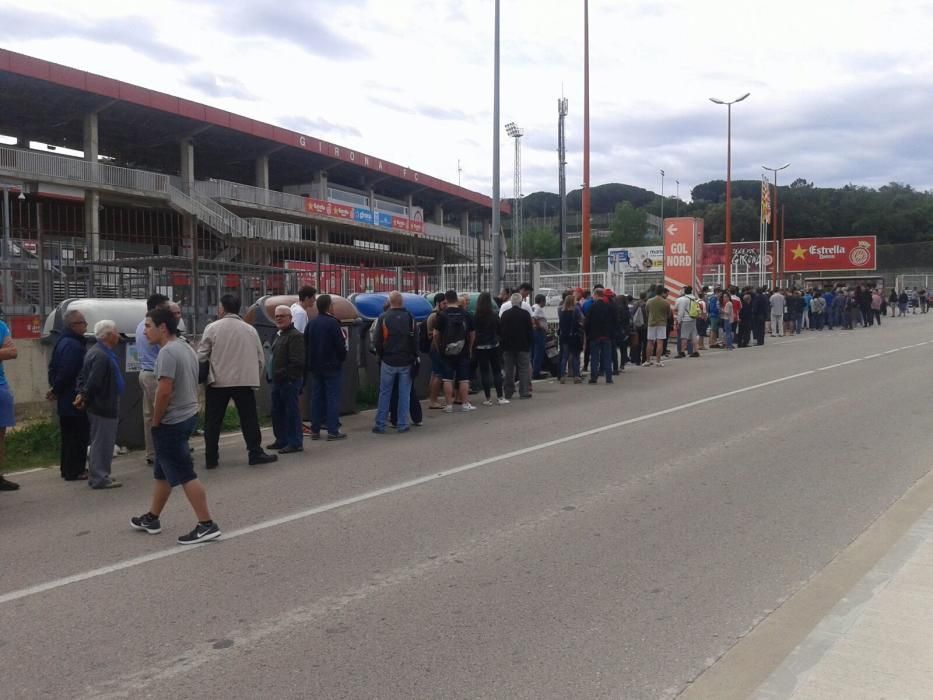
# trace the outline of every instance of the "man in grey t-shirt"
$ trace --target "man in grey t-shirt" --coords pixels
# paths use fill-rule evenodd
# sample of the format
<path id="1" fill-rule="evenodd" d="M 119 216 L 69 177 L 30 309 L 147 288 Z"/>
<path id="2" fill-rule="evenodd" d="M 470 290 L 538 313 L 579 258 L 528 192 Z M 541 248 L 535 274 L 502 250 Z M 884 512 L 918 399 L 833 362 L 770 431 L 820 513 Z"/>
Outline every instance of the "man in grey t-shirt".
<path id="1" fill-rule="evenodd" d="M 152 416 L 152 434 L 155 452 L 154 477 L 155 481 L 150 510 L 143 515 L 131 518 L 131 525 L 134 529 L 154 534 L 161 533 L 160 515 L 174 487 L 180 484 L 199 521 L 191 532 L 178 538 L 178 544 L 193 544 L 215 539 L 222 534 L 217 524 L 211 519 L 205 490 L 195 472 L 187 442 L 197 419 L 198 359 L 193 350 L 177 338 L 177 320 L 167 307 L 162 306 L 148 312 L 145 322 L 145 333 L 149 342 L 161 346 L 154 371 L 158 381 Z"/>

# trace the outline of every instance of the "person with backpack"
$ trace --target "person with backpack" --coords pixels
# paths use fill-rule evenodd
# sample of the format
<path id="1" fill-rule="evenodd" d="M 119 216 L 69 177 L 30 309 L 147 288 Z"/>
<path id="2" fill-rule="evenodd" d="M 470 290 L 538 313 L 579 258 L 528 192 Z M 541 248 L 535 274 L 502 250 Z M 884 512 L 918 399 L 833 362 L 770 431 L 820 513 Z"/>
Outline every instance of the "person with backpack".
<path id="1" fill-rule="evenodd" d="M 491 391 L 494 385 L 497 397 L 497 402 L 500 406 L 511 402 L 504 396 L 500 356 L 500 320 L 493 308 L 491 295 L 487 292 L 483 292 L 478 297 L 474 316 L 475 334 L 474 355 L 485 397 L 483 405 L 492 406 Z"/>
<path id="2" fill-rule="evenodd" d="M 686 358 L 689 350 L 690 357 L 701 357 L 696 346 L 698 337 L 697 332 L 697 320 L 700 316 L 701 310 L 698 298 L 694 296 L 692 286 L 688 285 L 683 288 L 683 295 L 676 300 L 674 308 L 674 320 L 678 327 L 678 351 L 677 358 Z"/>
<path id="3" fill-rule="evenodd" d="M 579 306 L 575 301 L 573 295 L 568 295 L 564 300 L 561 309 L 558 313 L 559 327 L 560 360 L 558 371 L 559 382 L 564 385 L 567 375 L 571 376 L 575 384 L 582 383 L 582 378 L 580 372 L 580 354 L 583 348 L 583 316 Z"/>
<path id="4" fill-rule="evenodd" d="M 469 400 L 469 387 L 471 368 L 470 360 L 475 338 L 475 334 L 472 318 L 465 309 L 460 308 L 458 296 L 455 290 L 448 290 L 445 294 L 446 308 L 437 315 L 434 332 L 436 345 L 443 367 L 442 378 L 446 404 L 443 410 L 447 413 L 452 413 L 455 400 L 454 384 L 457 383 L 457 395 L 463 412 L 476 410 Z M 520 308 L 521 294 L 517 303 L 513 302 Z"/>
<path id="5" fill-rule="evenodd" d="M 411 368 L 417 358 L 416 337 L 416 323 L 413 317 L 403 306 L 403 298 L 400 292 L 392 291 L 389 295 L 389 309 L 376 320 L 374 338 L 376 353 L 381 361 L 379 398 L 373 433 L 385 434 L 394 382 L 398 379 L 398 399 L 397 432 L 402 433 L 409 432 L 410 399 L 411 393 Z"/>
<path id="6" fill-rule="evenodd" d="M 642 292 L 639 296 L 638 300 L 633 303 L 631 307 L 630 313 L 632 320 L 632 341 L 630 344 L 630 360 L 633 365 L 638 366 L 644 365 L 648 361 L 647 356 L 647 329 L 648 312 L 646 307 L 647 301 L 647 292 Z"/>

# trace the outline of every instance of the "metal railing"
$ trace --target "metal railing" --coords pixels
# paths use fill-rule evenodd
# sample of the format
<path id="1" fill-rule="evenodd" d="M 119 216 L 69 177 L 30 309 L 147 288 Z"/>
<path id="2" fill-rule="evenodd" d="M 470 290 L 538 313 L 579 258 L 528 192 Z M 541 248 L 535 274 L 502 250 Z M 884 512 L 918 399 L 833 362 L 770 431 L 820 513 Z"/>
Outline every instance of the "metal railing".
<path id="1" fill-rule="evenodd" d="M 251 204 L 291 211 L 306 213 L 306 198 L 301 196 L 224 180 L 195 181 L 193 189 L 206 197 L 228 200 L 246 204 Z"/>
<path id="2" fill-rule="evenodd" d="M 83 185 L 102 185 L 117 189 L 138 191 L 148 193 L 168 194 L 170 185 L 167 175 L 82 160 L 77 158 L 60 156 L 12 148 L 0 147 L 0 173 L 27 179 L 37 179 L 48 178 L 72 182 Z"/>
<path id="3" fill-rule="evenodd" d="M 171 203 L 179 209 L 198 218 L 205 224 L 220 234 L 236 238 L 248 238 L 253 236 L 248 223 L 227 210 L 212 202 L 216 206 L 209 206 L 201 202 L 209 198 L 195 198 L 174 187 L 170 187 L 168 194 Z"/>
<path id="4" fill-rule="evenodd" d="M 300 242 L 302 239 L 302 227 L 300 224 L 284 222 L 266 219 L 252 218 L 246 219 L 251 227 L 254 236 L 269 240 L 275 240 L 291 242 Z"/>

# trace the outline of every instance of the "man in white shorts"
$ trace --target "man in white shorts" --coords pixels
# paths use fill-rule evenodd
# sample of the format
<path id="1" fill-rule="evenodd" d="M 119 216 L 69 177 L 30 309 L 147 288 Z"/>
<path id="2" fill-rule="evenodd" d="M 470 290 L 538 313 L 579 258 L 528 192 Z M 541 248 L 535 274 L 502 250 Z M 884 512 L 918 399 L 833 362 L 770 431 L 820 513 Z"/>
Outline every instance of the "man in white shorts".
<path id="1" fill-rule="evenodd" d="M 662 287 L 646 304 L 648 318 L 647 327 L 647 354 L 649 366 L 653 365 L 662 366 L 661 355 L 664 343 L 667 337 L 667 321 L 671 311 L 668 299 L 668 290 Z"/>

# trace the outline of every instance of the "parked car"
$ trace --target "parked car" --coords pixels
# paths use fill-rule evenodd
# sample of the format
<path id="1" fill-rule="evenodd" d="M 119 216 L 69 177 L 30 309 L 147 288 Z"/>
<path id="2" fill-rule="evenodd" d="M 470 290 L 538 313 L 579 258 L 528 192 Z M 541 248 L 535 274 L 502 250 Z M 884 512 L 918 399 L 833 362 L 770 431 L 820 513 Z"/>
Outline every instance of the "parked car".
<path id="1" fill-rule="evenodd" d="M 562 300 L 561 291 L 551 288 L 539 288 L 535 293 L 535 295 L 542 294 L 546 296 L 546 306 L 553 307 L 558 307 Z"/>

